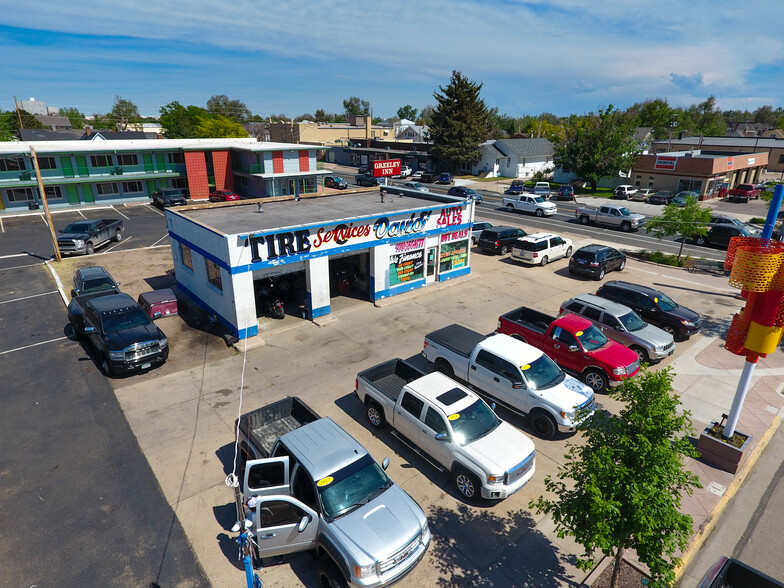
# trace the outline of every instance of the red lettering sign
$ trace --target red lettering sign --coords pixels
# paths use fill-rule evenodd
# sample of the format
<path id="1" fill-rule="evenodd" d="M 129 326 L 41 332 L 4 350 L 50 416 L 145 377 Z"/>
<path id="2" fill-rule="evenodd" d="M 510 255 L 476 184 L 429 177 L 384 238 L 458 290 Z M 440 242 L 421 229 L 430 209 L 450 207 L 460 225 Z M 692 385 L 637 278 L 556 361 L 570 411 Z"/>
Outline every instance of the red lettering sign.
<path id="1" fill-rule="evenodd" d="M 458 207 L 444 209 L 442 210 L 437 222 L 438 227 L 462 224 L 462 208 Z"/>
<path id="2" fill-rule="evenodd" d="M 674 170 L 676 166 L 678 157 L 668 156 L 657 156 L 656 163 L 655 161 L 654 169 L 661 170 Z"/>
<path id="3" fill-rule="evenodd" d="M 373 177 L 391 176 L 400 175 L 401 160 L 397 159 L 398 160 L 378 160 L 373 162 Z"/>

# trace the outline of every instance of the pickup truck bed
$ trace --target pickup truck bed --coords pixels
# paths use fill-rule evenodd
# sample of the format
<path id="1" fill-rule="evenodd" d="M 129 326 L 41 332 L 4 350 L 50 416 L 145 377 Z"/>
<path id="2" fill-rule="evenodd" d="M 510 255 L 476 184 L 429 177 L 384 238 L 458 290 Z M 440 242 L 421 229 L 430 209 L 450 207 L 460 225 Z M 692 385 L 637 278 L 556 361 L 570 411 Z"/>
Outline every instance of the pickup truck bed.
<path id="1" fill-rule="evenodd" d="M 523 324 L 532 330 L 543 333 L 547 332 L 549 325 L 557 318 L 527 307 L 522 307 L 501 315 L 507 320 Z"/>
<path id="2" fill-rule="evenodd" d="M 472 330 L 457 324 L 453 324 L 428 334 L 428 338 L 439 345 L 461 355 L 468 357 L 472 352 L 478 343 L 488 337 Z"/>
<path id="3" fill-rule="evenodd" d="M 283 435 L 320 418 L 310 407 L 297 397 L 289 397 L 244 415 L 240 421 L 240 430 L 243 435 L 251 439 L 256 447 L 266 453 L 263 457 L 268 457 L 276 440 Z"/>
<path id="4" fill-rule="evenodd" d="M 370 368 L 359 373 L 358 377 L 366 380 L 372 384 L 378 391 L 382 393 L 395 403 L 403 387 L 407 384 L 427 374 L 414 366 L 400 359 L 391 360 Z"/>

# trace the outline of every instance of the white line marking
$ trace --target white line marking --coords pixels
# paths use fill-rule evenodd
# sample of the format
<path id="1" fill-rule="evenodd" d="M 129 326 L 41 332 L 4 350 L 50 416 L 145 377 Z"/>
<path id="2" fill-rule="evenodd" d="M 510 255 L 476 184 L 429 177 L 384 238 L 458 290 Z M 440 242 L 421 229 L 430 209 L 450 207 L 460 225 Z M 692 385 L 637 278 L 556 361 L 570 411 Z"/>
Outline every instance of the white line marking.
<path id="1" fill-rule="evenodd" d="M 128 216 L 125 215 L 114 207 L 115 206 L 110 207 L 121 216 L 127 220 L 130 220 Z"/>
<path id="2" fill-rule="evenodd" d="M 0 351 L 0 355 L 23 350 L 48 343 L 60 341 L 65 339 L 69 339 L 68 337 L 65 336 L 57 338 L 32 344 L 26 346 L 8 350 L 4 351 Z"/>
<path id="3" fill-rule="evenodd" d="M 103 250 L 103 253 L 107 253 L 110 252 L 121 244 L 123 242 L 118 242 L 113 245 Z M 126 237 L 128 238 L 123 239 L 124 243 L 132 239 L 132 236 Z"/>
<path id="4" fill-rule="evenodd" d="M 161 241 L 168 238 L 168 235 L 166 235 L 151 245 L 149 248 L 153 248 L 157 246 Z"/>
<path id="5" fill-rule="evenodd" d="M 14 254 L 2 256 L 0 256 L 0 259 L 5 259 L 19 257 L 25 257 L 29 256 L 29 254 L 23 253 L 21 254 Z"/>
<path id="6" fill-rule="evenodd" d="M 0 232 L 4 233 L 4 226 L 2 221 L 2 217 L 0 217 Z"/>
<path id="7" fill-rule="evenodd" d="M 32 295 L 20 298 L 4 301 L 0 301 L 0 305 L 29 299 L 37 297 L 51 294 L 55 294 L 59 293 L 56 289 L 55 291 L 51 291 Z"/>
<path id="8" fill-rule="evenodd" d="M 0 271 L 5 271 L 9 270 L 26 268 L 31 267 L 35 267 L 44 263 L 43 260 L 42 262 L 20 266 L 14 266 L 5 268 L 0 268 Z"/>
<path id="9" fill-rule="evenodd" d="M 86 219 L 85 215 L 83 214 L 82 210 L 78 210 L 77 212 L 83 217 L 81 218 L 85 218 Z"/>

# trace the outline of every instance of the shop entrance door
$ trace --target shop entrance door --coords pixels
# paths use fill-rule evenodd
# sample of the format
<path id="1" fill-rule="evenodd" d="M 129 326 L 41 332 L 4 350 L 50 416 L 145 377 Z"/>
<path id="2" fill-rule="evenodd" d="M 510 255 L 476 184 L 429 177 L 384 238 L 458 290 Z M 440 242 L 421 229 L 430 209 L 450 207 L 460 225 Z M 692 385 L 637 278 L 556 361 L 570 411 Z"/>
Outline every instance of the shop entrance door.
<path id="1" fill-rule="evenodd" d="M 438 247 L 428 247 L 426 253 L 426 285 L 435 281 L 436 275 L 437 255 Z"/>

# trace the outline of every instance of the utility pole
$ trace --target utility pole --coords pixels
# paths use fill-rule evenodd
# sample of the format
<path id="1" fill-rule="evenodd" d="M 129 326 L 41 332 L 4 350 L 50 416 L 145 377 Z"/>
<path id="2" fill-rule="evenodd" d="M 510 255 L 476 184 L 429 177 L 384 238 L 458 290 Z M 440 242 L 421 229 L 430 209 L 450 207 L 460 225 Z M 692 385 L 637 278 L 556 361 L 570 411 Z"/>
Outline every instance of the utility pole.
<path id="1" fill-rule="evenodd" d="M 62 260 L 53 223 L 49 209 L 48 202 L 46 197 L 39 166 L 36 152 L 34 147 L 31 147 L 30 150 L 34 165 L 39 191 L 44 207 L 47 222 L 49 226 L 53 244 L 56 259 L 58 262 Z"/>
<path id="2" fill-rule="evenodd" d="M 16 109 L 19 121 L 20 127 L 20 129 L 24 129 L 24 128 L 21 116 L 21 112 L 17 101 L 16 96 L 14 96 L 15 105 L 15 109 Z"/>

